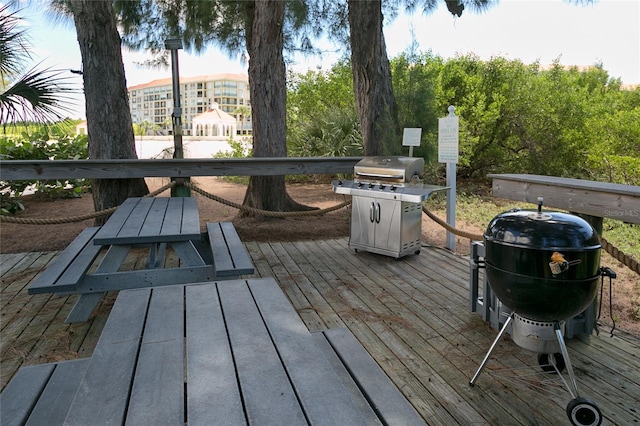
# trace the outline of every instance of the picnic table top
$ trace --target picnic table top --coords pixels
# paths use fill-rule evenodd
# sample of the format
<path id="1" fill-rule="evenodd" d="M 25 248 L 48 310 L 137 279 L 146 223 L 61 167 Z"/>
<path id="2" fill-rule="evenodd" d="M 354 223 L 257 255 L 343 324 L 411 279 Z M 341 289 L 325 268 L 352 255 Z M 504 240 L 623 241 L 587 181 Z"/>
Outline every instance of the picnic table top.
<path id="1" fill-rule="evenodd" d="M 133 197 L 127 199 L 110 217 L 94 238 L 94 244 L 99 245 L 156 243 L 197 240 L 201 238 L 200 223 L 197 201 L 194 197 L 155 197 L 139 198 Z"/>
<path id="2" fill-rule="evenodd" d="M 330 364 L 274 279 L 236 280 L 123 291 L 119 294 L 66 418 L 68 424 L 112 423 L 151 424 L 268 424 L 307 424 L 307 419 L 313 424 L 366 424 L 361 409 L 354 403 Z"/>

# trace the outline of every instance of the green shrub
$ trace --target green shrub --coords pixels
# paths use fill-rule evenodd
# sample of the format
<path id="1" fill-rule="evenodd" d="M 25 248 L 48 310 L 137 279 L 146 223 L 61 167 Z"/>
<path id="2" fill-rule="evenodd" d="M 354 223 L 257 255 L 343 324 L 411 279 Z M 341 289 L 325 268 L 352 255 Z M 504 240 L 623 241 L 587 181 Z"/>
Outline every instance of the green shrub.
<path id="1" fill-rule="evenodd" d="M 50 160 L 73 159 L 86 159 L 88 155 L 87 135 L 70 135 L 65 128 L 56 126 L 50 127 L 41 126 L 36 128 L 26 127 L 20 132 L 6 133 L 0 137 L 0 160 Z M 80 197 L 89 187 L 89 181 L 84 179 L 71 179 L 67 180 L 35 180 L 3 182 L 3 193 L 2 204 L 3 214 L 15 213 L 23 209 L 14 202 L 10 197 L 18 197 L 24 194 L 27 189 L 36 191 L 36 196 L 48 199 Z"/>

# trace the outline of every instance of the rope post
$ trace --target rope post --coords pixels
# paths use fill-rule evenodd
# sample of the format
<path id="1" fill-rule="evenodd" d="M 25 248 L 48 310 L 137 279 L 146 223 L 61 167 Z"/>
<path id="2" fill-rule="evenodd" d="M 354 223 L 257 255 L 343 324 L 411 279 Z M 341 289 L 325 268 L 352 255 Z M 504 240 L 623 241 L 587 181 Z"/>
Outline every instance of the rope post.
<path id="1" fill-rule="evenodd" d="M 190 197 L 191 193 L 189 187 L 184 184 L 189 181 L 189 177 L 185 178 L 172 178 L 172 180 L 175 184 L 171 190 L 171 197 Z"/>
<path id="2" fill-rule="evenodd" d="M 174 184 L 171 188 L 171 197 L 190 197 L 191 195 L 190 186 L 186 184 L 190 181 L 188 177 L 186 178 L 171 178 L 171 182 Z"/>

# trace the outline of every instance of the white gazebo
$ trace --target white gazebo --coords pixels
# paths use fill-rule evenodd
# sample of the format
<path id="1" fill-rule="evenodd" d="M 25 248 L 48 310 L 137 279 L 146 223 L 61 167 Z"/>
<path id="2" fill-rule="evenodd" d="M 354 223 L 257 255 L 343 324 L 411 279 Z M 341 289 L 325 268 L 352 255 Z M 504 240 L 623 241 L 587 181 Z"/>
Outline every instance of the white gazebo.
<path id="1" fill-rule="evenodd" d="M 234 138 L 236 134 L 236 127 L 237 123 L 235 118 L 231 115 L 221 110 L 216 102 L 215 102 L 209 110 L 193 118 L 193 136 L 199 136 L 208 137 L 212 139 L 225 139 Z"/>

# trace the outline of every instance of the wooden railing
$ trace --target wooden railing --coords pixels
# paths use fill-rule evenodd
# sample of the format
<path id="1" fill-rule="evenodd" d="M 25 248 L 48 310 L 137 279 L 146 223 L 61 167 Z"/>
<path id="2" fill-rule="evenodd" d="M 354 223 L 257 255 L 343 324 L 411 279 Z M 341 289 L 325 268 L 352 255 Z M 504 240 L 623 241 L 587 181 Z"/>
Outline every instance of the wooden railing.
<path id="1" fill-rule="evenodd" d="M 79 178 L 108 179 L 148 177 L 238 176 L 261 176 L 352 173 L 354 166 L 362 157 L 272 157 L 266 158 L 156 159 L 60 160 L 14 160 L 0 161 L 0 181 L 25 180 L 73 179 Z M 612 218 L 631 223 L 640 223 L 640 187 L 574 179 L 522 174 L 491 174 L 494 196 L 536 204 L 539 196 L 544 197 L 544 205 L 598 218 Z"/>
<path id="2" fill-rule="evenodd" d="M 538 197 L 543 197 L 545 206 L 561 209 L 595 218 L 595 227 L 601 232 L 602 218 L 607 218 L 619 220 L 630 223 L 640 223 L 640 187 L 634 186 L 576 179 L 524 174 L 492 174 L 488 176 L 493 179 L 493 196 L 536 204 Z"/>
<path id="3" fill-rule="evenodd" d="M 102 179 L 157 177 L 230 176 L 262 176 L 353 173 L 354 165 L 363 157 L 332 157 L 278 158 L 252 158 L 180 159 L 172 159 L 72 160 L 9 160 L 0 162 L 0 181 L 25 180 L 74 179 L 83 178 Z"/>

